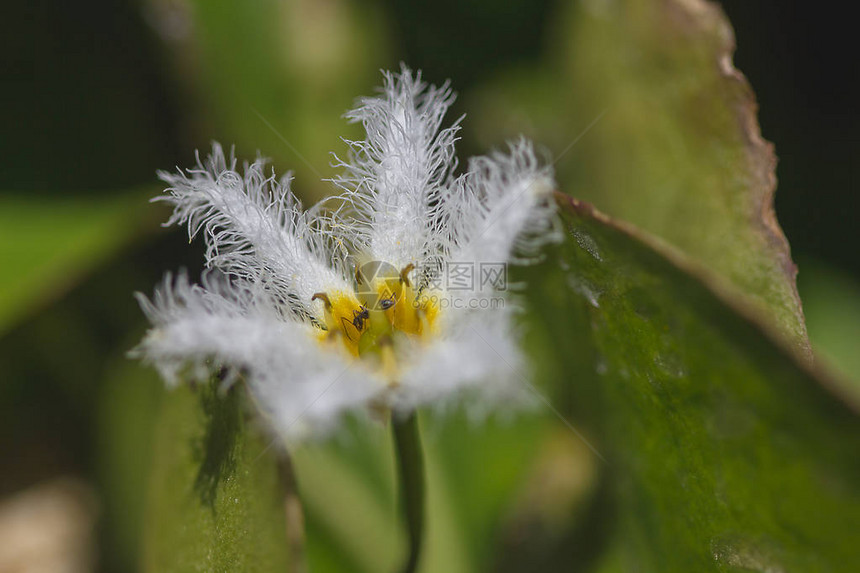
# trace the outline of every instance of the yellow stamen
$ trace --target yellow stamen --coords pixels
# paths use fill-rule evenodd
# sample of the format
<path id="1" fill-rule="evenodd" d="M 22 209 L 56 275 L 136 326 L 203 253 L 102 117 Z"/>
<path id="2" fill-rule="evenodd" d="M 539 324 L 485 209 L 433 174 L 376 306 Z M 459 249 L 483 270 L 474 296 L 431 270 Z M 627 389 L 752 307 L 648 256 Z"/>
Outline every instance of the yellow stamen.
<path id="1" fill-rule="evenodd" d="M 375 354 L 380 358 L 383 373 L 387 379 L 396 380 L 397 367 L 393 349 L 395 330 L 410 336 L 424 337 L 434 332 L 434 325 L 440 310 L 440 297 L 425 290 L 419 294 L 407 276 L 415 268 L 411 263 L 398 272 L 392 269 L 388 274 L 379 274 L 373 278 L 370 285 L 365 285 L 359 294 L 341 291 L 315 293 L 312 300 L 322 300 L 325 308 L 325 333 L 320 336 L 320 340 L 333 341 L 339 338 L 354 357 Z M 357 269 L 356 280 L 359 285 L 363 284 L 364 278 Z"/>
<path id="2" fill-rule="evenodd" d="M 438 314 L 439 306 L 439 298 L 423 293 L 419 295 L 409 282 L 402 282 L 399 277 L 376 280 L 374 287 L 380 300 L 393 300 L 394 304 L 384 312 L 394 329 L 412 335 L 426 335 L 428 327 L 432 326 Z"/>
<path id="3" fill-rule="evenodd" d="M 366 311 L 353 293 L 341 291 L 318 293 L 314 295 L 313 299 L 319 299 L 323 301 L 325 310 L 326 333 L 325 338 L 329 339 L 334 336 L 341 337 L 348 351 L 356 357 L 359 353 L 359 343 L 362 333 L 367 330 Z"/>

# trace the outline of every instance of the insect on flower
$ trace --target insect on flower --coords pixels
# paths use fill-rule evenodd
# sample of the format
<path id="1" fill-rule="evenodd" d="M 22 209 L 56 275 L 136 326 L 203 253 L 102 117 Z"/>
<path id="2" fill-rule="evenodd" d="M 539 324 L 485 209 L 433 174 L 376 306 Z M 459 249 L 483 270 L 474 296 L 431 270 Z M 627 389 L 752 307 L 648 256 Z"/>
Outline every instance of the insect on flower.
<path id="1" fill-rule="evenodd" d="M 170 385 L 187 378 L 207 378 L 213 368 L 227 368 L 229 384 L 241 372 L 251 393 L 279 434 L 293 438 L 330 430 L 345 410 L 380 404 L 403 414 L 423 404 L 443 403 L 466 393 L 478 394 L 472 401 L 484 407 L 521 395 L 516 375 L 522 361 L 512 323 L 512 304 L 484 304 L 490 299 L 510 302 L 508 293 L 474 278 L 471 284 L 453 284 L 448 273 L 456 264 L 476 270 L 536 255 L 537 249 L 555 236 L 552 169 L 540 165 L 530 142 L 521 139 L 509 145 L 509 151 L 471 159 L 464 173 L 457 175 L 454 148 L 460 120 L 443 129 L 442 120 L 454 97 L 448 85 L 432 86 L 404 66 L 399 74 L 387 74 L 380 95 L 360 99 L 347 118 L 362 123 L 368 136 L 363 141 L 349 141 L 350 155 L 334 159 L 341 173 L 332 180 L 341 192 L 305 210 L 290 190 L 291 177 L 267 174 L 265 160 L 259 159 L 238 169 L 236 158 L 214 143 L 211 154 L 190 170 L 159 174 L 169 187 L 159 199 L 175 207 L 168 224 L 186 224 L 191 237 L 203 234 L 208 269 L 197 285 L 183 275 L 167 277 L 152 299 L 137 295 L 153 326 L 134 353 L 158 368 Z"/>

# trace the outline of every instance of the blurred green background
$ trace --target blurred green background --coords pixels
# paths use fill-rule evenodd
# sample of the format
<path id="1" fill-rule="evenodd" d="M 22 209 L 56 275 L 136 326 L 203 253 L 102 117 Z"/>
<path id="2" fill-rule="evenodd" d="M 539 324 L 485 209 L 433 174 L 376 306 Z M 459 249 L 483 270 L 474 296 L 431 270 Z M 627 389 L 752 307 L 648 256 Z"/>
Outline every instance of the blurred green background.
<path id="1" fill-rule="evenodd" d="M 345 150 L 338 137 L 360 135 L 340 118 L 356 96 L 371 93 L 380 80 L 379 70 L 406 62 L 435 84 L 450 79 L 459 96 L 450 118 L 468 112 L 459 153 L 462 160 L 523 131 L 541 130 L 503 107 L 483 106 L 495 89 L 531 92 L 538 106 L 545 95 L 550 124 L 560 110 L 545 83 L 522 84 L 523 72 L 562 59 L 575 31 L 566 2 L 516 0 L 505 3 L 487 1 L 256 0 L 243 3 L 155 0 L 134 2 L 95 0 L 86 3 L 40 2 L 7 5 L 3 19 L 0 206 L 0 498 L 59 475 L 78 475 L 94 488 L 98 501 L 98 571 L 129 571 L 137 566 L 155 407 L 162 393 L 153 374 L 124 358 L 146 327 L 131 292 L 149 292 L 164 271 L 187 266 L 194 276 L 203 262 L 200 243 L 189 245 L 182 230 L 160 230 L 165 213 L 146 202 L 159 191 L 154 171 L 192 164 L 194 149 L 206 149 L 212 140 L 235 145 L 241 158 L 264 153 L 279 171 L 296 170 L 295 190 L 310 201 L 328 192 L 329 152 Z M 776 209 L 800 269 L 798 280 L 812 343 L 821 358 L 850 377 L 860 377 L 860 254 L 856 221 L 857 95 L 848 84 L 856 63 L 849 18 L 835 9 L 790 2 L 722 2 L 737 34 L 736 64 L 757 91 L 763 135 L 775 144 L 779 158 Z M 507 436 L 503 427 L 483 447 L 528 448 L 528 435 Z M 590 145 L 587 134 L 561 161 L 558 170 L 575 169 Z M 543 142 L 556 156 L 566 147 L 570 133 Z M 499 451 L 499 482 L 517 479 Z M 587 465 L 575 479 L 590 484 Z M 331 526 L 309 524 L 332 535 Z"/>

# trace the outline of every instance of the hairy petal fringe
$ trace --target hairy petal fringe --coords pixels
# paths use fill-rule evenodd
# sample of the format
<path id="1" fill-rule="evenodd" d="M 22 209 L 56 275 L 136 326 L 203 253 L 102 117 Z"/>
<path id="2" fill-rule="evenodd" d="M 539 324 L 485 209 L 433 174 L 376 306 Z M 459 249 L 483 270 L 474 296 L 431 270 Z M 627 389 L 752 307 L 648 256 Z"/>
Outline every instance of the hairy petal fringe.
<path id="1" fill-rule="evenodd" d="M 509 145 L 509 154 L 498 152 L 470 159 L 468 172 L 456 180 L 441 198 L 438 226 L 444 254 L 444 264 L 473 264 L 478 273 L 481 263 L 525 262 L 538 255 L 540 247 L 559 238 L 555 215 L 555 203 L 552 197 L 555 184 L 551 167 L 541 167 L 530 141 L 521 138 Z M 477 288 L 446 293 L 451 296 L 464 299 L 493 295 L 491 291 L 481 290 Z"/>
<path id="2" fill-rule="evenodd" d="M 321 436 L 334 427 L 343 411 L 372 404 L 403 412 L 427 404 L 443 410 L 464 398 L 474 418 L 534 403 L 514 325 L 515 297 L 475 280 L 472 290 L 447 289 L 436 285 L 449 264 L 468 264 L 478 274 L 482 265 L 533 260 L 542 246 L 560 236 L 552 193 L 555 187 L 552 168 L 540 164 L 531 143 L 523 138 L 510 144 L 508 151 L 470 159 L 466 173 L 456 178 L 455 146 L 460 120 L 443 129 L 442 121 L 454 98 L 448 82 L 438 87 L 423 82 L 421 76 L 403 65 L 399 74 L 387 73 L 379 96 L 362 98 L 346 118 L 363 124 L 368 136 L 362 141 L 347 141 L 351 149 L 346 161 L 334 157 L 342 172 L 334 181 L 343 193 L 305 211 L 290 189 L 290 174 L 277 179 L 262 157 L 238 170 L 236 158 L 214 143 L 210 155 L 191 170 L 158 174 L 170 186 L 160 199 L 174 205 L 168 224 L 187 224 L 189 236 L 204 235 L 208 268 L 199 285 L 191 284 L 186 275 L 168 276 L 151 299 L 137 295 L 153 327 L 132 354 L 155 365 L 170 386 L 185 378 L 209 381 L 214 371 L 227 373 L 226 385 L 241 377 L 275 433 L 288 439 Z M 324 299 L 310 300 L 316 292 L 354 293 L 349 253 L 404 268 L 412 263 L 415 294 L 451 299 L 424 336 L 396 335 L 394 367 L 371 352 L 352 358 L 336 330 L 323 335 Z M 504 306 L 470 304 L 498 296 Z"/>
<path id="3" fill-rule="evenodd" d="M 318 319 L 322 318 L 322 303 L 311 303 L 313 293 L 328 289 L 347 290 L 349 285 L 345 278 L 345 249 L 337 249 L 328 218 L 322 215 L 319 205 L 304 212 L 300 203 L 290 190 L 290 173 L 278 180 L 273 174 L 265 175 L 266 160 L 260 158 L 244 167 L 244 174 L 237 172 L 234 154 L 227 156 L 217 142 L 204 163 L 198 155 L 196 168 L 174 174 L 159 171 L 159 177 L 168 184 L 167 194 L 155 199 L 174 204 L 174 211 L 166 225 L 187 223 L 190 238 L 202 231 L 207 245 L 207 264 L 249 281 L 266 281 L 281 300 Z"/>
<path id="4" fill-rule="evenodd" d="M 491 312 L 462 313 L 446 323 L 446 333 L 426 345 L 410 347 L 405 353 L 408 366 L 402 373 L 402 382 L 393 398 L 393 407 L 397 410 L 407 411 L 423 405 L 431 405 L 443 410 L 452 404 L 463 400 L 472 416 L 477 419 L 485 417 L 489 412 L 522 407 L 531 404 L 532 400 L 524 379 L 525 363 L 515 335 L 509 311 L 501 309 Z"/>
<path id="5" fill-rule="evenodd" d="M 456 166 L 454 150 L 460 119 L 448 128 L 440 129 L 444 116 L 455 97 L 447 82 L 438 87 L 424 83 L 419 72 L 415 74 L 403 65 L 401 73 L 394 75 L 384 72 L 385 81 L 381 96 L 361 98 L 357 107 L 345 115 L 350 121 L 362 123 L 368 136 L 362 141 L 346 141 L 352 149 L 346 161 L 335 157 L 335 166 L 343 168 L 343 173 L 332 181 L 345 191 L 340 197 L 352 213 L 351 238 L 359 250 L 366 251 L 376 258 L 402 268 L 409 263 L 418 265 L 437 248 L 434 222 L 439 196 Z"/>
<path id="6" fill-rule="evenodd" d="M 252 396 L 278 435 L 288 438 L 300 438 L 324 435 L 333 428 L 342 412 L 365 404 L 381 390 L 379 383 L 337 347 L 321 345 L 316 339 L 313 328 L 304 323 L 279 317 L 276 305 L 258 285 L 227 280 L 211 274 L 204 277 L 203 285 L 192 285 L 184 274 L 175 279 L 169 274 L 151 301 L 138 293 L 143 310 L 155 325 L 132 354 L 156 366 L 169 385 L 177 385 L 182 377 L 204 382 L 209 380 L 214 370 L 226 367 L 230 381 L 240 376 L 245 379 Z"/>

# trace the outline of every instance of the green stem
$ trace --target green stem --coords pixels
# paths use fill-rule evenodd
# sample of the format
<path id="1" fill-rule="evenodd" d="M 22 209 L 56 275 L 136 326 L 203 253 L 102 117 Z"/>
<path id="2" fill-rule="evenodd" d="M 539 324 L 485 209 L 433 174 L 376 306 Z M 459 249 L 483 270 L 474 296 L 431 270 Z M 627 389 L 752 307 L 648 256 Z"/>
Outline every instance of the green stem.
<path id="1" fill-rule="evenodd" d="M 413 412 L 403 419 L 392 418 L 392 427 L 395 443 L 401 492 L 401 499 L 409 540 L 409 552 L 401 573 L 414 573 L 417 567 L 422 545 L 424 525 L 424 507 L 425 485 L 424 465 L 417 414 Z"/>

